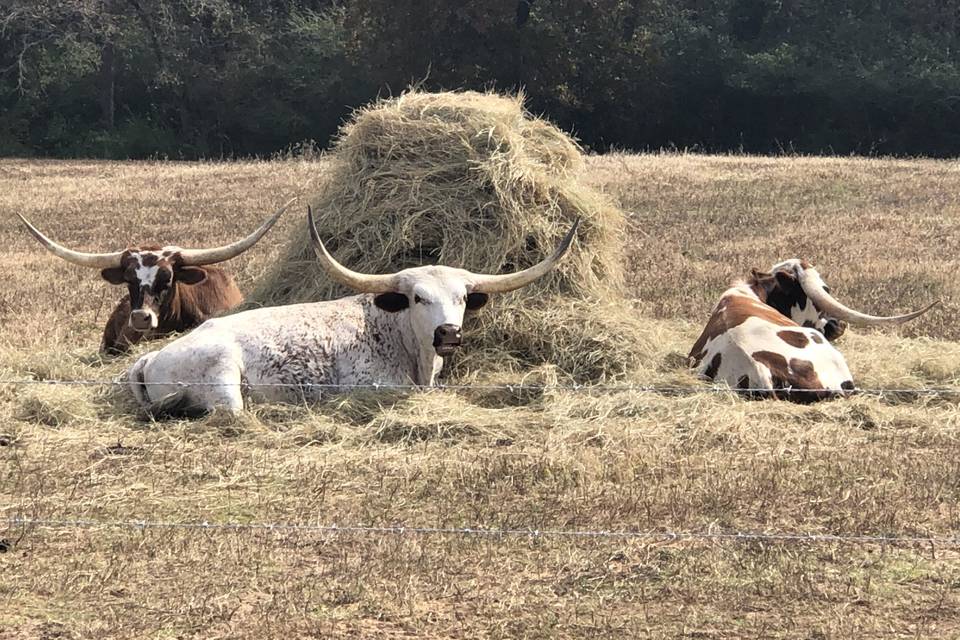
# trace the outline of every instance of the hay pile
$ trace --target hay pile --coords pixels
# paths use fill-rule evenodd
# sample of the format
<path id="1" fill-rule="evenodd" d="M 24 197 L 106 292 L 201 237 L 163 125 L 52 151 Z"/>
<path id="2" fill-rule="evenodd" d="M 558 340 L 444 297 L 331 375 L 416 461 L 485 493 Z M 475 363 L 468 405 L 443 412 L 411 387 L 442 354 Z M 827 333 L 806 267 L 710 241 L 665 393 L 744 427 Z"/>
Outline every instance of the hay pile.
<path id="1" fill-rule="evenodd" d="M 520 291 L 492 297 L 490 304 L 467 323 L 467 349 L 454 369 L 459 377 L 470 370 L 515 370 L 546 363 L 556 364 L 562 377 L 587 382 L 619 376 L 633 369 L 638 354 L 635 315 L 622 299 L 624 215 L 605 197 L 576 179 L 584 161 L 575 142 L 554 126 L 523 111 L 522 98 L 472 92 L 424 93 L 413 91 L 359 110 L 345 127 L 329 158 L 329 168 L 312 203 L 319 231 L 336 259 L 352 269 L 376 274 L 434 262 L 493 274 L 529 267 L 550 253 L 576 218 L 583 218 L 575 244 L 554 274 Z M 351 293 L 330 280 L 315 261 L 305 223 L 296 229 L 280 261 L 248 299 L 251 305 L 262 306 L 331 299 Z"/>

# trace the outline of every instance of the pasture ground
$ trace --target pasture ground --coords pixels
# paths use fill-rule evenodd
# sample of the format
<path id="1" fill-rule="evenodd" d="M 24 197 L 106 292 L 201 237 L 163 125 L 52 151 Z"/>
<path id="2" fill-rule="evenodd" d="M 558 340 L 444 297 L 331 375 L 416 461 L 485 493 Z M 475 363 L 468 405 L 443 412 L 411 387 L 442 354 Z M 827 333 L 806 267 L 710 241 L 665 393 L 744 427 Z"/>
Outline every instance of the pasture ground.
<path id="1" fill-rule="evenodd" d="M 920 545 L 766 543 L 386 535 L 333 535 L 302 532 L 22 528 L 3 525 L 9 517 L 112 520 L 209 521 L 609 530 L 754 531 L 954 537 L 960 529 L 960 400 L 897 393 L 807 406 L 746 400 L 707 391 L 682 395 L 480 391 L 351 396 L 312 407 L 257 407 L 242 417 L 153 423 L 139 417 L 122 389 L 0 385 L 0 608 L 0 638 L 286 637 L 693 638 L 943 638 L 960 636 L 960 553 L 954 548 Z M 839 299 L 870 312 L 901 312 L 942 297 L 944 307 L 898 332 L 850 330 L 840 343 L 860 387 L 960 387 L 960 164 L 953 161 L 613 155 L 588 160 L 589 180 L 618 199 L 631 218 L 631 286 L 650 331 L 645 345 L 646 361 L 632 382 L 697 386 L 682 362 L 712 304 L 732 279 L 785 258 L 813 259 Z M 0 378 L 108 378 L 121 373 L 133 358 L 102 362 L 95 356 L 100 329 L 118 293 L 89 272 L 54 259 L 17 226 L 19 211 L 56 239 L 81 250 L 112 250 L 130 238 L 207 245 L 239 237 L 293 194 L 310 192 L 324 162 L 132 163 L 0 160 Z M 303 215 L 291 211 L 261 244 L 229 265 L 247 291 Z M 476 379 L 516 382 L 520 373 L 490 371 Z M 526 379 L 551 382 L 556 373 L 544 366 Z"/>

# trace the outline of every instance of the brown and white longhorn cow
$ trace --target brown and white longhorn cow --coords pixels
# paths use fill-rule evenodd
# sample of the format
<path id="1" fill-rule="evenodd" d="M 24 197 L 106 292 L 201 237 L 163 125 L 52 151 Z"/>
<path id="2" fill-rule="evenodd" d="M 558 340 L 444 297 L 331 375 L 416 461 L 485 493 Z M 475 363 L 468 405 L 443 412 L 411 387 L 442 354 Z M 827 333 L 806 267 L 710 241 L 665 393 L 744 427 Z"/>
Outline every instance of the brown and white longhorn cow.
<path id="1" fill-rule="evenodd" d="M 940 302 L 935 302 L 924 309 L 903 315 L 886 317 L 871 316 L 848 308 L 833 298 L 816 269 L 804 261 L 793 259 L 776 264 L 769 273 L 753 270 L 749 279 L 735 285 L 723 293 L 708 322 L 689 355 L 697 372 L 707 379 L 724 381 L 734 388 L 749 390 L 753 396 L 783 398 L 799 402 L 808 402 L 845 394 L 856 387 L 843 356 L 831 343 L 843 334 L 848 323 L 866 326 L 898 325 L 921 315 Z"/>
<path id="2" fill-rule="evenodd" d="M 100 269 L 102 278 L 111 284 L 127 286 L 128 292 L 117 304 L 107 320 L 100 347 L 101 352 L 114 355 L 125 353 L 134 344 L 196 327 L 211 317 L 233 308 L 244 299 L 231 275 L 220 268 L 209 266 L 236 257 L 256 244 L 275 223 L 290 204 L 291 200 L 246 238 L 228 245 L 210 249 L 184 249 L 178 246 L 142 245 L 118 252 L 97 254 L 73 251 L 49 239 L 21 215 L 19 216 L 28 231 L 50 252 L 72 264 Z"/>

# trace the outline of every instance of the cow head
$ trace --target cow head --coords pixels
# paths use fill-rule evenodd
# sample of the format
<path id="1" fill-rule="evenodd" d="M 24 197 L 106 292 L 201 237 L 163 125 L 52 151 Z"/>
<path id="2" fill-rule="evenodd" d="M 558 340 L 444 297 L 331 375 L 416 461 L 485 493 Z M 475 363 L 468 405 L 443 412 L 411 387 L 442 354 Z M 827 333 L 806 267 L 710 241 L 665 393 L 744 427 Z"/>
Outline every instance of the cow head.
<path id="1" fill-rule="evenodd" d="M 160 309 L 178 285 L 191 285 L 198 284 L 206 279 L 207 273 L 203 267 L 184 263 L 181 248 L 175 246 L 159 247 L 146 247 L 128 249 L 122 253 L 119 266 L 106 268 L 101 271 L 102 278 L 113 285 L 127 285 L 130 305 L 129 325 L 138 331 L 145 331 L 157 328 L 159 321 Z"/>
<path id="2" fill-rule="evenodd" d="M 429 344 L 439 356 L 450 356 L 461 343 L 461 329 L 465 311 L 478 309 L 486 304 L 489 294 L 506 292 L 521 288 L 546 274 L 555 267 L 569 247 L 579 224 L 577 220 L 552 255 L 538 264 L 517 273 L 498 275 L 476 274 L 466 270 L 442 266 L 427 266 L 412 268 L 391 274 L 371 275 L 351 271 L 337 262 L 325 248 L 315 227 L 312 210 L 308 207 L 308 224 L 315 252 L 321 264 L 334 280 L 359 292 L 375 294 L 374 303 L 378 308 L 390 312 L 407 311 L 417 344 L 425 348 Z"/>
<path id="3" fill-rule="evenodd" d="M 830 341 L 834 341 L 844 333 L 848 323 L 864 326 L 880 326 L 900 324 L 920 316 L 939 303 L 935 302 L 920 310 L 904 315 L 883 317 L 868 315 L 848 308 L 832 297 L 829 287 L 825 284 L 817 270 L 806 261 L 792 259 L 776 264 L 769 273 L 753 270 L 751 281 L 755 289 L 763 291 L 766 303 L 799 325 L 817 329 Z"/>
<path id="4" fill-rule="evenodd" d="M 246 238 L 228 245 L 210 249 L 184 249 L 177 246 L 164 246 L 149 245 L 138 248 L 130 248 L 120 252 L 98 254 L 77 252 L 50 240 L 22 216 L 20 218 L 28 231 L 44 246 L 55 255 L 73 264 L 100 269 L 102 278 L 111 284 L 128 286 L 131 312 L 127 321 L 134 330 L 145 331 L 157 327 L 161 307 L 178 285 L 194 285 L 205 281 L 207 273 L 203 266 L 217 263 L 236 257 L 257 243 L 275 223 L 290 204 L 291 200 Z"/>

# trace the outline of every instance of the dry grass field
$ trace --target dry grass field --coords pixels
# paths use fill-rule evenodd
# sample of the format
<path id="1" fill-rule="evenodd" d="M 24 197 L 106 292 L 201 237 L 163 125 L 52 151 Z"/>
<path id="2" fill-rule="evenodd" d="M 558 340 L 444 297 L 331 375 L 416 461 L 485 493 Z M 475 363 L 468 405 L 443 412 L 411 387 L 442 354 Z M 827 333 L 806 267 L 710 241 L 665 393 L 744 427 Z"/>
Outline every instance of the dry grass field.
<path id="1" fill-rule="evenodd" d="M 7 518 L 244 522 L 651 531 L 746 531 L 956 537 L 960 531 L 960 398 L 893 394 L 801 406 L 703 392 L 672 396 L 647 393 L 450 391 L 345 396 L 313 407 L 258 406 L 239 419 L 151 422 L 139 416 L 121 388 L 0 386 L 0 638 L 567 638 L 960 638 L 960 548 L 927 545 L 419 535 L 7 526 Z M 960 387 L 960 162 L 904 160 L 611 155 L 588 159 L 588 180 L 617 199 L 630 218 L 630 282 L 638 313 L 649 325 L 646 343 L 622 345 L 645 353 L 632 382 L 703 387 L 684 370 L 683 358 L 718 295 L 732 279 L 791 256 L 813 260 L 840 300 L 871 313 L 903 312 L 940 297 L 944 306 L 898 332 L 850 330 L 839 344 L 860 387 Z M 324 161 L 173 163 L 4 161 L 0 162 L 0 379 L 110 378 L 121 373 L 134 357 L 102 362 L 96 355 L 100 329 L 119 293 L 89 271 L 56 260 L 19 228 L 14 213 L 21 212 L 55 239 L 80 250 L 115 250 L 130 241 L 155 240 L 205 246 L 240 237 L 292 195 L 311 193 Z M 304 220 L 300 210 L 288 214 L 262 243 L 229 265 L 247 291 Z M 553 381 L 556 373 L 546 366 L 526 374 L 528 380 Z M 520 372 L 489 372 L 484 379 L 517 382 Z"/>

